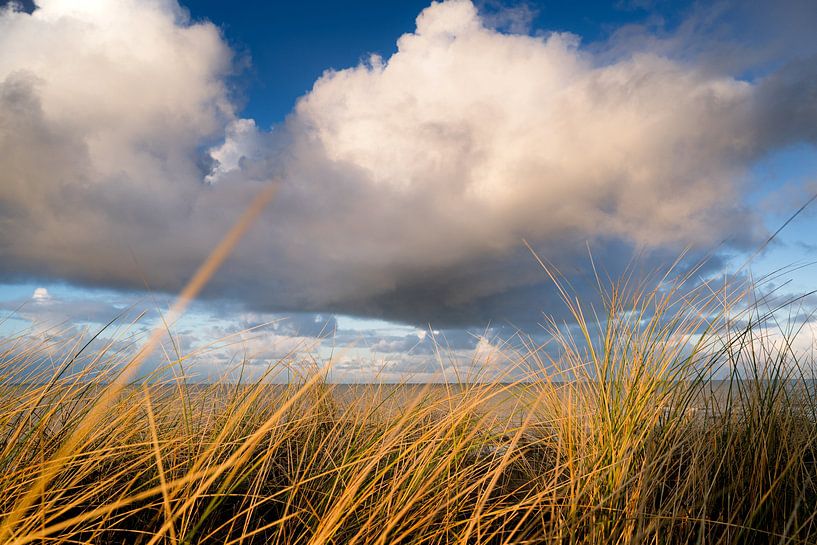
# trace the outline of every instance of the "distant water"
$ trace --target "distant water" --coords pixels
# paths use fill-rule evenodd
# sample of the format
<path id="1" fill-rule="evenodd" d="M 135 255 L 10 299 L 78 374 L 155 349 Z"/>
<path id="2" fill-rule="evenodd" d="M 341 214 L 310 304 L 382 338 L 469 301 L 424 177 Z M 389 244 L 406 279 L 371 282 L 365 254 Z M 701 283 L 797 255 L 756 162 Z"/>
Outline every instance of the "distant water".
<path id="1" fill-rule="evenodd" d="M 469 403 L 465 400 L 481 399 L 480 403 L 474 408 L 480 413 L 490 413 L 501 418 L 520 422 L 524 420 L 531 407 L 537 407 L 544 412 L 547 408 L 537 401 L 543 389 L 548 388 L 566 403 L 571 395 L 575 396 L 577 388 L 583 388 L 577 384 L 560 383 L 548 385 L 530 383 L 528 384 L 471 386 L 467 385 L 332 385 L 332 397 L 341 407 L 353 404 L 360 406 L 376 404 L 393 412 L 403 410 L 421 399 L 426 403 L 437 403 L 443 411 L 447 405 L 454 409 L 457 403 Z M 750 399 L 774 397 L 800 407 L 805 400 L 817 398 L 817 380 L 786 381 L 773 384 L 767 381 L 744 381 L 712 380 L 689 389 L 687 385 L 676 385 L 677 389 L 665 396 L 656 395 L 655 399 L 662 399 L 668 412 L 672 403 L 683 404 L 688 415 L 703 416 L 722 413 L 730 406 L 734 409 L 741 407 Z M 689 395 L 679 395 L 686 390 Z"/>
<path id="2" fill-rule="evenodd" d="M 303 403 L 330 402 L 337 411 L 359 411 L 392 418 L 418 406 L 429 407 L 437 414 L 465 409 L 471 410 L 477 417 L 484 417 L 487 426 L 520 424 L 528 418 L 533 407 L 537 416 L 547 418 L 547 403 L 540 403 L 543 391 L 550 392 L 550 402 L 572 403 L 581 394 L 576 392 L 590 387 L 589 383 L 519 383 L 511 385 L 499 384 L 340 384 L 322 385 L 303 397 Z M 698 417 L 705 417 L 723 413 L 728 405 L 738 408 L 749 398 L 774 395 L 788 400 L 794 408 L 801 405 L 803 399 L 817 399 L 817 380 L 788 381 L 773 384 L 768 382 L 712 380 L 697 386 L 689 396 L 678 396 L 678 392 L 689 390 L 688 385 L 674 385 L 676 395 L 654 396 L 666 412 L 671 411 L 673 403 L 682 404 L 686 414 Z M 218 406 L 251 390 L 252 386 L 192 384 L 185 387 L 194 399 L 200 395 L 214 399 L 211 409 L 217 411 Z M 260 403 L 278 403 L 296 391 L 296 385 L 266 385 Z M 19 385 L 0 388 L 0 398 L 11 399 L 27 395 L 26 391 L 36 385 Z M 171 399 L 179 394 L 177 386 L 165 385 L 153 390 L 153 394 Z M 93 398 L 100 386 L 95 385 L 85 392 Z M 47 406 L 51 400 L 48 395 L 39 406 Z M 674 386 L 666 385 L 668 391 Z M 817 404 L 809 403 L 813 409 Z"/>

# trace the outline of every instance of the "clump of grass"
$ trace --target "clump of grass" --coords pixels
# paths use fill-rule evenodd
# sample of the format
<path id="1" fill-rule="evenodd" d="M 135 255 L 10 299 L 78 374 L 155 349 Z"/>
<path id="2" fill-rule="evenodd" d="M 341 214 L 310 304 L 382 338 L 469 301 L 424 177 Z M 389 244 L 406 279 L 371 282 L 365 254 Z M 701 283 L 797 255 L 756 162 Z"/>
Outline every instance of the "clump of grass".
<path id="1" fill-rule="evenodd" d="M 47 363 L 48 342 L 24 337 L 6 339 L 0 350 L 0 532 L 7 543 L 276 543 L 287 544 L 502 543 L 807 543 L 817 541 L 817 406 L 809 362 L 792 350 L 793 332 L 768 337 L 770 316 L 750 309 L 737 317 L 724 303 L 737 296 L 700 284 L 691 290 L 663 280 L 655 290 L 623 280 L 604 291 L 603 309 L 587 308 L 562 289 L 573 319 L 564 324 L 551 322 L 554 346 L 518 354 L 517 365 L 530 371 L 514 383 L 407 386 L 367 385 L 341 395 L 317 368 L 289 385 L 272 385 L 268 378 L 280 373 L 274 366 L 255 383 L 192 385 L 168 370 L 179 369 L 180 359 L 149 377 L 110 391 L 132 357 L 109 346 L 90 352 L 81 339 L 57 352 L 66 356 Z M 510 399 L 520 411 L 507 411 L 501 401 Z"/>

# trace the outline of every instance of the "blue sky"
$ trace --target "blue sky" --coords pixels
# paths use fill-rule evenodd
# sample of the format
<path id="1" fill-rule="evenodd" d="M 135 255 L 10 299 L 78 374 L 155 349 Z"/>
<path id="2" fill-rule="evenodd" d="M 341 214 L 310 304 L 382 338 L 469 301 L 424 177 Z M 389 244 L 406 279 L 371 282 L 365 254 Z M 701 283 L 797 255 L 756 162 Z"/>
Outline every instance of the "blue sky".
<path id="1" fill-rule="evenodd" d="M 462 364 L 503 366 L 499 347 L 519 330 L 544 343 L 543 315 L 566 318 L 557 295 L 524 243 L 559 268 L 588 302 L 595 300 L 588 256 L 615 277 L 637 256 L 645 270 L 666 266 L 685 249 L 693 261 L 710 255 L 701 277 L 734 273 L 750 257 L 753 276 L 792 266 L 769 286 L 792 298 L 812 290 L 817 252 L 815 205 L 804 210 L 757 256 L 754 252 L 817 191 L 817 42 L 810 33 L 817 15 L 808 2 L 475 2 L 226 3 L 213 1 L 43 0 L 5 8 L 0 18 L 0 306 L 10 317 L 0 327 L 5 336 L 57 326 L 67 338 L 83 328 L 90 332 L 126 309 L 126 318 L 147 311 L 134 331 L 156 324 L 174 295 L 263 185 L 280 185 L 274 202 L 173 332 L 192 353 L 215 338 L 241 338 L 197 357 L 203 376 L 227 372 L 237 352 L 264 363 L 299 352 L 336 361 L 336 380 L 437 379 L 444 366 L 434 342 Z"/>

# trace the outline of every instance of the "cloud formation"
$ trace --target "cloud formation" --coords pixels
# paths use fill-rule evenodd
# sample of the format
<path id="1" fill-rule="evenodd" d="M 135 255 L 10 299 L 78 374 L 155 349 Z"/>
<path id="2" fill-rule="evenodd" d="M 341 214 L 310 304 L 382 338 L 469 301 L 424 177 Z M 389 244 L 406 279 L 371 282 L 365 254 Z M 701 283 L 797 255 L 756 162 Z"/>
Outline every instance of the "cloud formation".
<path id="1" fill-rule="evenodd" d="M 86 285 L 177 291 L 263 184 L 279 183 L 278 197 L 204 295 L 238 300 L 257 311 L 343 312 L 442 327 L 503 319 L 521 325 L 535 323 L 541 310 L 552 311 L 553 293 L 522 240 L 568 273 L 582 270 L 589 242 L 597 262 L 614 273 L 628 264 L 633 251 L 644 251 L 649 264 L 671 257 L 685 247 L 709 250 L 724 241 L 732 248 L 749 247 L 764 236 L 758 216 L 744 204 L 741 182 L 751 162 L 769 151 L 794 142 L 816 140 L 817 59 L 801 59 L 761 79 L 745 81 L 705 63 L 634 47 L 628 54 L 617 40 L 615 55 L 583 48 L 578 36 L 557 33 L 540 36 L 496 31 L 467 0 L 434 3 L 417 17 L 417 30 L 398 39 L 398 51 L 387 60 L 376 56 L 353 68 L 326 71 L 283 124 L 265 133 L 251 120 L 237 118 L 224 81 L 231 71 L 231 53 L 217 29 L 209 23 L 192 23 L 175 1 L 96 0 L 79 4 L 65 0 L 41 0 L 32 15 L 5 9 L 0 22 L 0 278 L 62 279 Z"/>

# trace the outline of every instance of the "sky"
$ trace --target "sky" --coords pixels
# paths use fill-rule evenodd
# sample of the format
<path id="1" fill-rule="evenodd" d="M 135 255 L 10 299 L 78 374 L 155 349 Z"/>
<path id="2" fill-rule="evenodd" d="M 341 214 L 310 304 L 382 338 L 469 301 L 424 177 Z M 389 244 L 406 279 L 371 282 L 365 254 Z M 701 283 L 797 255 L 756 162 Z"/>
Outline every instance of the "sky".
<path id="1" fill-rule="evenodd" d="M 190 371 L 208 377 L 235 372 L 236 362 L 249 361 L 257 373 L 271 362 L 297 354 L 321 365 L 330 360 L 336 381 L 439 380 L 453 367 L 509 373 L 508 353 L 520 334 L 546 344 L 546 319 L 571 320 L 537 257 L 559 270 L 582 301 L 598 302 L 593 267 L 614 279 L 632 269 L 645 274 L 668 267 L 683 253 L 679 274 L 703 262 L 695 278 L 766 278 L 760 289 L 794 299 L 815 289 L 815 203 L 798 212 L 817 191 L 817 13 L 811 1 L 678 2 L 641 0 L 605 2 L 266 2 L 234 4 L 209 0 L 44 0 L 0 4 L 0 289 L 1 334 L 69 339 L 94 333 L 114 319 L 101 337 L 127 345 L 161 320 L 179 290 L 261 189 L 275 184 L 275 197 L 183 319 L 170 325 L 173 349 L 192 354 Z"/>

